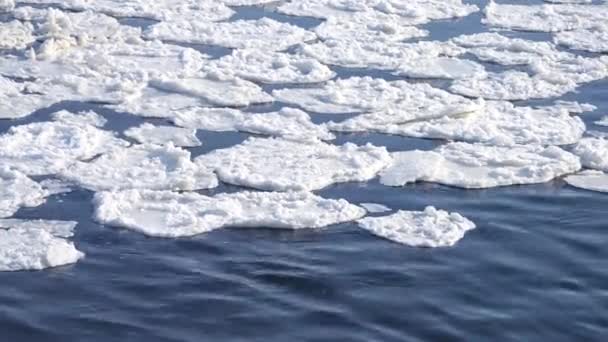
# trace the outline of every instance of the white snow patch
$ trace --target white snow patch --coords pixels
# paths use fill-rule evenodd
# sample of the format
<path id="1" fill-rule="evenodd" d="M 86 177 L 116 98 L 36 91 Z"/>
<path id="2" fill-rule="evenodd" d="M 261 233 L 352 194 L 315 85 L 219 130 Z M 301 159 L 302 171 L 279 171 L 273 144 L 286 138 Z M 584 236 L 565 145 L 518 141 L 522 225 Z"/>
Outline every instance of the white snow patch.
<path id="1" fill-rule="evenodd" d="M 149 123 L 145 123 L 139 126 L 130 128 L 124 132 L 125 135 L 143 144 L 155 144 L 159 145 L 172 144 L 176 146 L 189 147 L 201 146 L 202 144 L 196 135 L 196 129 L 189 129 L 171 126 L 156 126 Z"/>

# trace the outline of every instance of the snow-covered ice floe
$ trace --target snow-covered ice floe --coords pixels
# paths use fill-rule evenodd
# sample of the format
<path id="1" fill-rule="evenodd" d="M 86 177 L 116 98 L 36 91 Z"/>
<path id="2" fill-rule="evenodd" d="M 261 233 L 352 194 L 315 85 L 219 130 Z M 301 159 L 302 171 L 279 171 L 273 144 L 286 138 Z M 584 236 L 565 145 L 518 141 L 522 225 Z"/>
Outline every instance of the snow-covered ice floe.
<path id="1" fill-rule="evenodd" d="M 438 210 L 433 207 L 426 207 L 424 211 L 398 211 L 397 213 L 383 217 L 367 217 L 358 221 L 361 228 L 368 231 L 377 236 L 402 244 L 415 247 L 445 247 L 452 246 L 462 239 L 467 231 L 474 229 L 476 226 L 473 222 L 457 213 L 450 213 L 442 210 Z"/>
<path id="2" fill-rule="evenodd" d="M 204 108 L 198 107 L 176 112 L 172 121 L 177 125 L 183 127 L 213 131 L 239 131 L 263 135 L 278 136 L 298 140 L 331 140 L 335 138 L 325 125 L 318 125 L 313 123 L 309 115 L 303 111 L 291 108 L 283 108 L 277 112 L 261 113 L 247 113 L 236 109 L 224 108 Z"/>
<path id="3" fill-rule="evenodd" d="M 84 257 L 84 253 L 77 250 L 73 242 L 67 240 L 72 236 L 77 223 L 68 221 L 23 220 L 11 219 L 0 219 L 0 271 L 40 270 L 75 263 Z"/>
<path id="4" fill-rule="evenodd" d="M 360 203 L 359 205 L 365 209 L 368 213 L 382 213 L 391 211 L 392 209 L 384 205 L 376 203 Z"/>
<path id="5" fill-rule="evenodd" d="M 595 138 L 591 137 L 581 139 L 577 145 L 573 148 L 572 152 L 580 157 L 583 166 L 593 169 L 608 172 L 608 139 L 602 138 Z"/>
<path id="6" fill-rule="evenodd" d="M 359 146 L 349 143 L 339 146 L 332 145 L 319 141 L 300 141 L 277 138 L 250 138 L 243 143 L 230 148 L 216 150 L 195 159 L 197 165 L 214 170 L 222 181 L 227 183 L 264 190 L 279 191 L 304 190 L 309 191 L 323 188 L 335 183 L 350 182 L 360 182 L 372 179 L 384 168 L 390 164 L 391 158 L 385 148 L 371 145 Z"/>
<path id="7" fill-rule="evenodd" d="M 580 173 L 566 177 L 565 180 L 569 185 L 582 189 L 600 192 L 608 192 L 608 174 L 601 171 L 591 170 L 586 170 Z"/>
<path id="8" fill-rule="evenodd" d="M 179 237 L 195 235 L 226 227 L 245 227 L 294 229 L 311 228 L 318 228 L 358 219 L 365 215 L 365 210 L 342 200 L 325 199 L 306 192 L 273 193 L 269 192 L 242 192 L 230 194 L 221 194 L 210 197 L 194 193 L 177 193 L 164 191 L 131 190 L 120 192 L 103 192 L 95 195 L 95 219 L 103 224 L 131 229 L 147 235 L 159 237 Z"/>
<path id="9" fill-rule="evenodd" d="M 330 121 L 327 125 L 331 130 L 352 132 L 369 131 L 413 137 L 478 142 L 497 145 L 533 144 L 540 145 L 560 145 L 573 144 L 579 141 L 585 130 L 585 126 L 582 120 L 578 117 L 570 115 L 570 111 L 589 110 L 588 106 L 576 103 L 565 105 L 560 103 L 550 106 L 535 108 L 524 106 L 516 106 L 509 102 L 503 102 L 487 101 L 481 105 L 475 102 L 471 102 L 469 107 L 445 107 L 452 110 L 462 108 L 449 114 L 426 120 L 412 120 L 408 112 L 390 111 L 382 111 L 358 116 L 338 123 Z M 439 104 L 430 102 L 430 108 L 437 108 Z M 419 97 L 418 102 L 424 102 Z"/>
<path id="10" fill-rule="evenodd" d="M 0 169 L 0 218 L 9 217 L 16 213 L 22 207 L 35 207 L 44 203 L 46 198 L 49 194 L 41 185 L 19 172 L 10 169 L 3 165 Z"/>
<path id="11" fill-rule="evenodd" d="M 33 34 L 33 27 L 30 23 L 25 23 L 16 20 L 6 23 L 0 23 L 0 49 L 23 49 L 35 41 L 35 38 Z"/>
<path id="12" fill-rule="evenodd" d="M 176 190 L 194 190 L 212 188 L 218 185 L 217 177 L 207 168 L 193 163 L 190 158 L 190 152 L 174 146 L 170 143 L 164 146 L 154 145 L 135 145 L 131 147 L 116 148 L 89 162 L 80 161 L 75 163 L 60 173 L 61 177 L 85 188 L 95 191 L 129 189 Z"/>
<path id="13" fill-rule="evenodd" d="M 557 147 L 522 146 L 502 147 L 463 143 L 450 143 L 432 151 L 416 151 L 397 152 L 392 154 L 394 162 L 390 167 L 381 173 L 380 183 L 390 186 L 400 186 L 419 181 L 434 182 L 457 187 L 475 189 L 524 184 L 530 184 L 547 182 L 557 177 L 573 173 L 581 169 L 581 164 L 578 157 Z"/>
<path id="14" fill-rule="evenodd" d="M 292 104 L 313 112 L 338 114 L 343 113 L 358 113 L 382 111 L 394 111 L 401 121 L 409 121 L 426 119 L 468 112 L 479 107 L 478 103 L 463 97 L 455 95 L 423 83 L 412 83 L 405 81 L 389 81 L 367 77 L 354 77 L 346 79 L 342 79 L 327 82 L 323 88 L 295 88 L 279 89 L 272 92 L 276 100 Z"/>
<path id="15" fill-rule="evenodd" d="M 124 132 L 125 135 L 143 144 L 154 144 L 158 145 L 173 144 L 174 146 L 187 147 L 193 147 L 203 145 L 196 135 L 196 129 L 190 129 L 172 126 L 156 126 L 149 123 L 145 123 L 139 126 L 130 128 Z"/>
<path id="16" fill-rule="evenodd" d="M 127 146 L 128 142 L 116 137 L 115 133 L 103 130 L 86 122 L 91 119 L 83 119 L 74 121 L 74 118 L 68 119 L 65 113 L 56 117 L 73 122 L 58 121 L 40 122 L 11 127 L 8 132 L 0 136 L 0 164 L 12 167 L 28 175 L 44 175 L 57 173 L 63 170 L 78 160 L 86 160 L 116 148 Z"/>
<path id="17" fill-rule="evenodd" d="M 202 21 L 190 21 L 184 20 L 167 22 L 163 22 L 153 25 L 143 33 L 146 38 L 197 44 L 215 45 L 230 48 L 254 48 L 266 51 L 277 51 L 284 50 L 291 46 L 316 39 L 316 35 L 312 32 L 287 23 L 283 23 L 267 18 L 255 20 L 240 20 L 215 23 Z"/>

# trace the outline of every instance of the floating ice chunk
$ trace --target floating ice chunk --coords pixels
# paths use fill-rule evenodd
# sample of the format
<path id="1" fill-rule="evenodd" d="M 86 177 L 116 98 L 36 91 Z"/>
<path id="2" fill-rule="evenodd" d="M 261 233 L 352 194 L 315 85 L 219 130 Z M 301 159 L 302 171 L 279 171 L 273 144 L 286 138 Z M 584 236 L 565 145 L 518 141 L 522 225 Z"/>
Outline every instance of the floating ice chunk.
<path id="1" fill-rule="evenodd" d="M 581 103 L 574 101 L 564 101 L 560 100 L 556 101 L 553 107 L 557 109 L 561 108 L 569 112 L 569 113 L 578 114 L 595 111 L 597 107 L 591 104 L 587 103 Z"/>
<path id="2" fill-rule="evenodd" d="M 403 64 L 409 65 L 411 69 L 415 69 L 415 63 L 438 58 L 455 56 L 465 53 L 464 49 L 450 42 L 432 41 L 424 41 L 413 43 L 370 41 L 344 40 L 336 40 L 330 39 L 325 41 L 301 46 L 302 53 L 315 58 L 325 64 L 356 68 L 370 68 L 384 70 L 396 70 Z"/>
<path id="3" fill-rule="evenodd" d="M 406 2 L 398 0 L 365 0 L 361 1 L 335 0 L 310 0 L 308 1 L 291 1 L 278 7 L 278 11 L 289 15 L 302 16 L 307 16 L 325 19 L 338 16 L 351 16 L 356 13 L 361 12 L 370 12 L 377 11 L 388 14 L 398 15 L 419 22 L 423 20 L 444 19 L 466 16 L 479 10 L 477 6 L 468 4 L 463 4 L 461 0 L 410 0 Z"/>
<path id="4" fill-rule="evenodd" d="M 319 228 L 331 225 L 355 220 L 365 215 L 366 211 L 343 200 L 324 199 L 310 193 L 300 192 L 277 193 L 261 192 L 241 192 L 230 194 L 221 194 L 210 198 L 196 193 L 179 193 L 142 190 L 130 190 L 122 192 L 102 192 L 95 195 L 95 219 L 105 224 L 131 229 L 151 236 L 172 238 L 196 235 L 225 227 L 249 227 L 295 229 L 310 228 Z"/>
<path id="5" fill-rule="evenodd" d="M 579 188 L 593 191 L 602 192 L 608 192 L 608 174 L 600 171 L 592 170 L 587 170 L 580 173 L 566 177 L 565 180 L 569 185 Z"/>
<path id="6" fill-rule="evenodd" d="M 388 207 L 384 205 L 375 203 L 360 203 L 360 206 L 364 208 L 367 212 L 372 213 L 379 213 L 388 212 L 392 210 Z"/>
<path id="7" fill-rule="evenodd" d="M 608 172 L 608 139 L 598 138 L 582 138 L 574 148 L 572 152 L 580 157 L 583 166 L 589 168 Z"/>
<path id="8" fill-rule="evenodd" d="M 218 184 L 216 176 L 206 168 L 194 164 L 190 158 L 190 152 L 170 144 L 165 146 L 151 145 L 137 145 L 127 148 L 118 148 L 111 151 L 90 162 L 77 162 L 60 174 L 62 178 L 80 185 L 85 188 L 95 191 L 129 189 L 176 190 L 196 190 L 216 187 Z"/>
<path id="9" fill-rule="evenodd" d="M 44 203 L 45 198 L 48 194 L 40 185 L 23 174 L 19 172 L 11 170 L 3 165 L 0 169 L 0 217 L 7 217 L 11 216 L 15 213 L 22 207 L 35 207 Z"/>
<path id="10" fill-rule="evenodd" d="M 416 84 L 403 81 L 386 81 L 382 79 L 375 79 L 368 77 L 353 77 L 348 79 L 341 79 L 334 81 L 330 81 L 322 88 L 296 88 L 275 90 L 273 94 L 275 98 L 280 101 L 297 105 L 307 110 L 322 113 L 345 113 L 368 112 L 390 110 L 403 113 L 402 118 L 410 120 L 447 115 L 454 109 L 448 107 L 470 107 L 475 102 L 459 96 L 451 94 L 426 84 Z"/>
<path id="11" fill-rule="evenodd" d="M 423 138 L 454 140 L 473 142 L 481 142 L 496 145 L 532 144 L 541 145 L 562 145 L 573 144 L 579 141 L 585 130 L 585 126 L 581 119 L 570 115 L 566 109 L 559 106 L 535 108 L 514 105 L 508 102 L 501 102 L 487 101 L 484 110 L 475 111 L 465 115 L 451 115 L 425 121 L 401 124 L 395 121 L 391 122 L 391 116 L 385 119 L 381 117 L 377 118 L 364 116 L 336 124 L 329 123 L 329 129 L 341 131 L 358 131 L 363 129 L 377 132 Z"/>
<path id="12" fill-rule="evenodd" d="M 176 112 L 173 122 L 179 126 L 212 131 L 242 131 L 257 134 L 287 137 L 291 139 L 304 140 L 313 140 L 317 139 L 328 140 L 336 138 L 324 125 L 317 125 L 312 122 L 308 114 L 300 110 L 289 108 L 284 108 L 277 112 L 253 114 L 231 109 L 213 108 L 191 108 L 193 109 Z"/>
<path id="13" fill-rule="evenodd" d="M 112 133 L 81 122 L 76 124 L 63 122 L 40 122 L 18 126 L 14 126 L 5 134 L 0 136 L 0 164 L 10 166 L 28 175 L 37 175 L 54 174 L 64 169 L 77 160 L 85 160 L 115 148 L 128 145 L 126 141 L 118 138 Z"/>
<path id="14" fill-rule="evenodd" d="M 61 8 L 76 11 L 83 11 L 87 10 L 104 13 L 108 15 L 119 17 L 125 17 L 146 18 L 165 21 L 175 20 L 196 21 L 216 21 L 229 19 L 235 12 L 220 2 L 209 0 L 159 0 L 155 1 L 141 0 L 65 0 L 61 1 L 55 0 L 28 0 L 24 2 L 31 4 L 50 4 L 59 5 Z"/>
<path id="15" fill-rule="evenodd" d="M 604 126 L 608 127 L 608 116 L 604 116 L 599 120 L 594 122 L 594 124 L 600 126 Z"/>
<path id="16" fill-rule="evenodd" d="M 219 59 L 210 61 L 205 65 L 204 70 L 216 73 L 232 73 L 237 76 L 252 81 L 272 84 L 277 83 L 316 83 L 325 81 L 334 77 L 335 73 L 315 59 L 306 56 L 275 52 L 264 51 L 255 49 L 240 49 L 235 51 L 230 55 L 225 56 Z"/>
<path id="17" fill-rule="evenodd" d="M 189 147 L 201 146 L 202 144 L 196 135 L 196 129 L 190 129 L 171 126 L 156 126 L 149 123 L 145 123 L 139 126 L 130 128 L 124 132 L 125 135 L 143 144 L 152 144 L 163 145 L 171 143 L 176 146 Z"/>
<path id="18" fill-rule="evenodd" d="M 124 102 L 114 105 L 107 106 L 117 112 L 126 112 L 135 115 L 144 117 L 165 118 L 170 118 L 174 117 L 174 112 L 184 110 L 189 108 L 208 104 L 205 100 L 200 98 L 176 93 L 167 92 L 150 87 L 145 87 L 138 97 L 131 98 Z"/>
<path id="19" fill-rule="evenodd" d="M 583 50 L 593 52 L 604 53 L 608 52 L 608 22 L 604 21 L 605 22 L 598 23 L 594 27 L 583 29 L 578 29 L 571 31 L 558 32 L 554 36 L 554 41 L 558 44 L 560 44 L 576 50 Z"/>
<path id="20" fill-rule="evenodd" d="M 215 75 L 203 75 L 199 77 L 179 78 L 159 78 L 150 81 L 150 86 L 162 91 L 179 93 L 186 96 L 197 97 L 212 105 L 234 107 L 247 106 L 252 104 L 269 103 L 273 101 L 273 97 L 264 92 L 262 88 L 251 82 L 236 78 L 224 77 L 215 77 Z"/>
<path id="21" fill-rule="evenodd" d="M 10 12 L 15 8 L 15 4 L 14 0 L 0 0 L 0 13 L 5 12 Z"/>
<path id="22" fill-rule="evenodd" d="M 604 22 L 608 15 L 608 5 L 595 5 L 575 6 L 566 4 L 546 5 L 522 5 L 498 4 L 492 1 L 485 7 L 485 17 L 482 22 L 489 25 L 518 30 L 531 31 L 552 32 L 572 30 L 582 28 L 588 28 L 599 22 Z"/>
<path id="23" fill-rule="evenodd" d="M 449 57 L 438 57 L 436 58 L 424 58 L 406 61 L 397 67 L 395 74 L 406 76 L 412 78 L 430 78 L 453 79 L 484 78 L 487 74 L 484 67 L 480 64 L 473 61 Z"/>
<path id="24" fill-rule="evenodd" d="M 35 41 L 35 38 L 33 34 L 33 26 L 28 23 L 24 23 L 16 20 L 6 23 L 0 23 L 0 49 L 23 49 Z"/>
<path id="25" fill-rule="evenodd" d="M 24 117 L 39 109 L 47 107 L 54 103 L 55 101 L 47 97 L 37 94 L 26 93 L 27 86 L 31 83 L 18 83 L 4 77 L 0 76 L 0 119 L 15 119 Z"/>
<path id="26" fill-rule="evenodd" d="M 484 77 L 475 77 L 458 79 L 450 86 L 450 90 L 455 93 L 471 97 L 480 97 L 492 100 L 523 100 L 556 97 L 575 90 L 577 86 L 576 82 L 569 80 L 562 82 L 555 83 L 538 76 L 531 76 L 525 72 L 511 70 L 501 73 L 489 73 Z"/>
<path id="27" fill-rule="evenodd" d="M 401 41 L 414 38 L 426 37 L 430 32 L 413 26 L 408 26 L 422 21 L 390 14 L 386 14 L 376 11 L 367 12 L 358 12 L 349 16 L 342 16 L 330 17 L 315 29 L 315 31 L 319 37 L 324 40 L 332 39 L 362 42 L 372 42 Z"/>
<path id="28" fill-rule="evenodd" d="M 67 239 L 73 236 L 73 231 L 77 223 L 66 221 L 30 221 L 10 219 L 1 219 L 0 224 L 0 271 L 40 270 L 75 263 L 84 257 L 83 253 L 77 250 L 73 243 Z"/>
<path id="29" fill-rule="evenodd" d="M 216 150 L 208 154 L 199 157 L 194 161 L 203 167 L 207 167 L 215 170 L 221 180 L 227 183 L 255 188 L 263 190 L 283 191 L 298 190 L 313 190 L 320 189 L 335 183 L 347 182 L 366 181 L 375 177 L 377 173 L 391 163 L 391 158 L 384 147 L 376 147 L 372 145 L 358 146 L 350 143 L 340 146 L 331 145 L 318 141 L 311 141 L 303 142 L 274 138 L 267 139 L 251 138 L 241 144 L 227 149 Z"/>
<path id="30" fill-rule="evenodd" d="M 250 6 L 266 4 L 274 2 L 276 2 L 276 0 L 221 0 L 220 2 L 227 6 Z"/>
<path id="31" fill-rule="evenodd" d="M 39 183 L 42 187 L 48 194 L 49 196 L 54 195 L 69 193 L 74 190 L 74 184 L 60 179 L 45 179 Z"/>
<path id="32" fill-rule="evenodd" d="M 69 124 L 79 125 L 80 124 L 85 125 L 89 125 L 97 127 L 103 127 L 108 122 L 105 118 L 98 114 L 92 111 L 85 111 L 77 113 L 73 113 L 65 110 L 61 110 L 61 111 L 53 113 L 52 116 L 53 120 L 63 122 Z"/>
<path id="33" fill-rule="evenodd" d="M 256 20 L 243 20 L 215 23 L 200 21 L 189 21 L 183 20 L 172 22 L 162 22 L 154 25 L 145 31 L 144 35 L 148 38 L 190 43 L 216 45 L 231 48 L 254 48 L 266 51 L 280 51 L 296 44 L 317 39 L 314 33 L 290 24 L 278 22 L 268 18 L 263 18 Z"/>
<path id="34" fill-rule="evenodd" d="M 414 247 L 445 247 L 452 246 L 462 239 L 467 231 L 476 228 L 475 224 L 466 218 L 457 213 L 450 213 L 442 210 L 438 210 L 433 207 L 426 207 L 424 211 L 419 212 L 411 211 L 400 211 L 392 215 L 384 217 L 367 217 L 359 220 L 359 226 L 375 235 L 379 236 L 398 243 Z"/>
<path id="35" fill-rule="evenodd" d="M 393 153 L 394 162 L 392 166 L 381 173 L 380 183 L 390 186 L 399 186 L 419 181 L 434 182 L 456 187 L 476 189 L 511 185 L 540 183 L 547 182 L 557 177 L 578 171 L 581 167 L 578 157 L 557 147 L 523 146 L 502 147 L 463 143 L 450 143 L 432 151 L 410 151 Z"/>

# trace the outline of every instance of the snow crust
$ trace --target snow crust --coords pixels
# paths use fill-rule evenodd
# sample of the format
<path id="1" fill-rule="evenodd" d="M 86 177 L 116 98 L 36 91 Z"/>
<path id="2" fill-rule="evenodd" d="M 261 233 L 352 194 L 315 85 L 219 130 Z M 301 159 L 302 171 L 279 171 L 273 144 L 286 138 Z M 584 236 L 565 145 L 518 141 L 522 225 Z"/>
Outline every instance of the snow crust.
<path id="1" fill-rule="evenodd" d="M 422 211 L 400 211 L 392 215 L 383 217 L 367 217 L 358 221 L 361 228 L 377 236 L 402 244 L 414 247 L 427 247 L 431 248 L 452 246 L 462 239 L 466 233 L 476 227 L 474 223 L 461 215 L 457 213 L 451 213 L 428 206 Z"/>
<path id="2" fill-rule="evenodd" d="M 194 193 L 178 193 L 163 191 L 137 190 L 130 190 L 121 192 L 102 192 L 95 195 L 95 219 L 104 224 L 131 229 L 150 236 L 163 237 L 179 237 L 190 236 L 208 232 L 219 228 L 236 227 L 278 228 L 287 229 L 319 228 L 331 225 L 355 220 L 365 215 L 365 210 L 342 200 L 329 200 L 304 192 L 288 192 L 284 193 L 264 192 L 242 192 L 231 194 L 221 194 L 210 197 Z"/>
<path id="3" fill-rule="evenodd" d="M 419 181 L 434 182 L 456 187 L 474 189 L 523 184 L 530 184 L 547 182 L 557 177 L 578 171 L 582 167 L 578 157 L 557 147 L 522 146 L 502 147 L 463 143 L 450 143 L 432 151 L 416 151 L 397 152 L 392 154 L 394 162 L 390 167 L 381 173 L 380 183 L 390 186 L 399 186 Z"/>

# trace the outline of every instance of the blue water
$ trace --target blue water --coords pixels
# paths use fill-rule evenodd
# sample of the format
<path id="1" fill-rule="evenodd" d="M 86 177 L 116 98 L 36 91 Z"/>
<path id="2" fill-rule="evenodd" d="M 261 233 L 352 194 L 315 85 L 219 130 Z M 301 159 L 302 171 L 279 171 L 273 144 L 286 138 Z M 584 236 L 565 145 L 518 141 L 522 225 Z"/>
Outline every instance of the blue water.
<path id="1" fill-rule="evenodd" d="M 0 273 L 0 341 L 102 341 L 505 341 L 604 341 L 608 335 L 608 252 L 608 195 L 575 189 L 558 179 L 546 184 L 468 191 L 423 182 L 398 188 L 385 187 L 376 182 L 339 184 L 316 192 L 327 198 L 344 198 L 354 203 L 376 202 L 395 209 L 418 210 L 430 205 L 464 214 L 479 226 L 454 247 L 435 249 L 410 248 L 377 238 L 349 223 L 318 230 L 223 229 L 191 238 L 177 239 L 148 238 L 132 231 L 101 226 L 92 221 L 91 192 L 80 190 L 50 198 L 42 207 L 21 209 L 15 217 L 72 220 L 79 221 L 74 241 L 87 257 L 75 265 L 37 272 Z M 93 104 L 61 103 L 22 120 L 0 121 L 0 133 L 14 125 L 45 120 L 56 109 L 95 109 L 110 121 L 109 128 L 120 132 L 145 120 Z M 375 143 L 391 150 L 432 149 L 443 142 L 377 134 L 339 134 L 336 142 Z M 608 113 L 608 80 L 582 86 L 577 94 L 569 94 L 560 99 L 588 101 L 600 109 L 583 117 L 590 130 L 603 130 L 591 123 Z M 458 34 L 483 31 L 479 13 L 466 18 L 429 24 L 434 39 L 446 39 Z M 249 135 L 241 133 L 198 132 L 205 146 L 191 150 L 194 155 L 240 143 Z M 256 18 L 264 15 L 289 20 L 262 8 L 242 8 L 236 17 Z M 336 68 L 340 78 L 355 74 L 384 75 L 373 71 Z M 202 193 L 210 194 L 242 190 L 234 186 L 225 185 Z M 281 103 L 247 108 L 257 112 L 281 108 Z M 320 123 L 336 116 L 315 115 L 314 120 Z M 293 19 L 298 25 L 310 25 L 315 20 Z M 146 25 L 136 19 L 125 24 Z"/>

